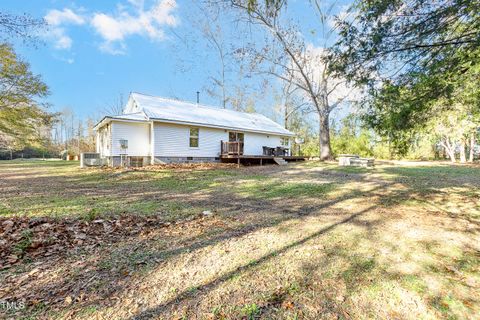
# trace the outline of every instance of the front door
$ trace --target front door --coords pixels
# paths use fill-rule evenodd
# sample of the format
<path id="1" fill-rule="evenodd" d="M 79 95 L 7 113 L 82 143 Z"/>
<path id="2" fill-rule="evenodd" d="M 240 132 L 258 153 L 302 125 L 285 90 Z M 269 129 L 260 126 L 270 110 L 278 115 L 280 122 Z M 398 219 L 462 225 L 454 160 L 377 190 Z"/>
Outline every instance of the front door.
<path id="1" fill-rule="evenodd" d="M 229 132 L 229 152 L 236 154 L 243 155 L 244 143 L 244 133 L 236 132 Z"/>
<path id="2" fill-rule="evenodd" d="M 239 132 L 229 132 L 229 142 L 244 142 L 244 134 Z"/>

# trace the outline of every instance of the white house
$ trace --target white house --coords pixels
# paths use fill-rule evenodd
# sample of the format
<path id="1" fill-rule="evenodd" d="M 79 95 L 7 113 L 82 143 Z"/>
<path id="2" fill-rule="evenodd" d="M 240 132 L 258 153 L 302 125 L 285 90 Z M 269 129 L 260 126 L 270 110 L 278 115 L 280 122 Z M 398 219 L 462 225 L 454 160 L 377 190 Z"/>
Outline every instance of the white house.
<path id="1" fill-rule="evenodd" d="M 278 152 L 288 152 L 291 140 L 294 134 L 275 122 L 264 116 L 256 113 L 247 113 L 205 106 L 200 104 L 192 103 L 135 93 L 131 93 L 128 102 L 121 115 L 104 117 L 95 127 L 96 133 L 96 148 L 101 158 L 107 158 L 110 165 L 119 165 L 124 158 L 131 162 L 135 161 L 137 165 L 176 162 L 207 161 L 219 161 L 224 158 L 272 155 L 273 150 L 278 157 Z"/>

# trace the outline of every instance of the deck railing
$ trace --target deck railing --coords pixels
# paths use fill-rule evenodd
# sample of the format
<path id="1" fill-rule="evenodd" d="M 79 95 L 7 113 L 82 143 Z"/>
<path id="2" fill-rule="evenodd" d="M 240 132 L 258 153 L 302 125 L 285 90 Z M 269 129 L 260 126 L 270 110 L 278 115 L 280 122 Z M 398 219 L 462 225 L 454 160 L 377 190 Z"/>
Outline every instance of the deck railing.
<path id="1" fill-rule="evenodd" d="M 221 154 L 224 155 L 243 155 L 244 147 L 244 143 L 242 142 L 235 142 L 221 141 Z"/>

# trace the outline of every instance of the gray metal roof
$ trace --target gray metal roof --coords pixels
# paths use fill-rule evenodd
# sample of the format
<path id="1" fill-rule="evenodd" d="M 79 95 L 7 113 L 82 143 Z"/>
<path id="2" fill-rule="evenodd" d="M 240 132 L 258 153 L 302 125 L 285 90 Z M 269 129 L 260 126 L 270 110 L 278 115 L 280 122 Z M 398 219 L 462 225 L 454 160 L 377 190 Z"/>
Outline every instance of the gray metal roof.
<path id="1" fill-rule="evenodd" d="M 143 112 L 136 112 L 134 113 L 129 113 L 120 115 L 110 116 L 109 117 L 113 119 L 128 120 L 146 121 L 148 120 L 146 116 Z"/>
<path id="2" fill-rule="evenodd" d="M 144 112 L 149 120 L 154 120 L 192 124 L 196 124 L 208 127 L 217 127 L 247 131 L 262 132 L 290 136 L 294 134 L 272 120 L 258 113 L 248 113 L 206 106 L 188 102 L 146 95 L 138 93 L 131 93 L 131 97 L 135 102 L 137 106 L 136 113 L 121 115 L 127 118 L 132 115 L 132 120 L 139 120 L 138 112 Z"/>

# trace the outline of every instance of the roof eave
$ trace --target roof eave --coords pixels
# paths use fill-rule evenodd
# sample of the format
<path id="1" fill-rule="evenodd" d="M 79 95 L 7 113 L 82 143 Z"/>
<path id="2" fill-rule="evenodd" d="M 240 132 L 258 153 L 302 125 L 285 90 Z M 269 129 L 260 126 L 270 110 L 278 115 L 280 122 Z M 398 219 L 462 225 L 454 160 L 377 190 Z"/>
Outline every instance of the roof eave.
<path id="1" fill-rule="evenodd" d="M 142 123 L 149 122 L 149 120 L 147 119 L 143 120 L 135 119 L 131 119 L 119 118 L 112 116 L 105 116 L 92 128 L 95 130 L 96 130 L 104 125 L 101 124 L 105 121 L 111 122 L 112 121 L 131 122 L 138 122 Z"/>
<path id="2" fill-rule="evenodd" d="M 106 119 L 107 121 L 109 117 L 108 116 L 104 116 L 101 120 L 97 122 L 97 123 L 93 128 L 94 131 L 98 130 L 99 128 L 103 126 L 102 124 Z"/>

